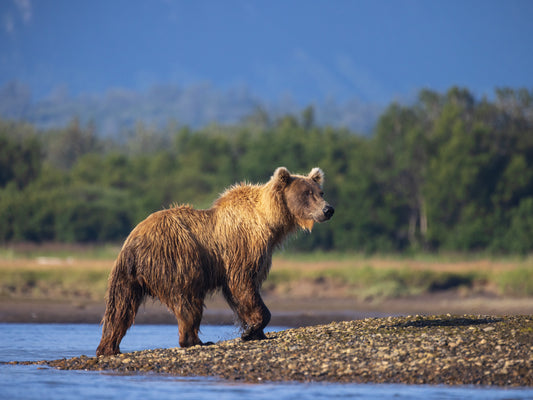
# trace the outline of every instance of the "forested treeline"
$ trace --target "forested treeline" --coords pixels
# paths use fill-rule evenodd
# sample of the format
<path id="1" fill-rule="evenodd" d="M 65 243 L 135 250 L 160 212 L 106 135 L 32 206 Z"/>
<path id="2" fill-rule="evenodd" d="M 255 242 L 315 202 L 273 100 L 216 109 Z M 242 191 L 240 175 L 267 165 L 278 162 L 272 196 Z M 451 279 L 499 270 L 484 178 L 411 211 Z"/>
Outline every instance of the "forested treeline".
<path id="1" fill-rule="evenodd" d="M 306 108 L 301 115 L 290 115 L 274 120 L 260 110 L 236 126 L 213 125 L 197 130 L 171 125 L 161 131 L 139 124 L 119 142 L 99 137 L 91 125 L 82 125 L 75 120 L 63 129 L 39 131 L 27 124 L 0 120 L 0 242 L 28 241 L 103 242 L 123 240 L 135 224 L 152 212 L 176 203 L 187 203 L 207 208 L 224 188 L 238 181 L 266 182 L 276 167 L 284 165 L 294 172 L 306 172 L 318 165 L 326 172 L 326 199 L 336 207 L 336 214 L 330 222 L 316 226 L 312 235 L 302 235 L 290 245 L 299 249 L 348 250 L 371 252 L 412 250 L 485 251 L 500 253 L 530 253 L 533 249 L 533 90 L 497 89 L 493 100 L 477 99 L 466 89 L 453 88 L 444 94 L 426 90 L 421 91 L 416 102 L 410 105 L 391 104 L 381 116 L 371 136 L 363 136 L 347 130 L 315 125 L 313 107 Z"/>

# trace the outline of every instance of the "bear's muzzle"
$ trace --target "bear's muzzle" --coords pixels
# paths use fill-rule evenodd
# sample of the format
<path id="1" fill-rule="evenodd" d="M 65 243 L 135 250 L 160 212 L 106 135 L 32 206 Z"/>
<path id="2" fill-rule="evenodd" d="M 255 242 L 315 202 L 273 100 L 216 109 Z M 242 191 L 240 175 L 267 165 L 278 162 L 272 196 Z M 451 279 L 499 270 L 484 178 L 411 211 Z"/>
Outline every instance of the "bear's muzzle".
<path id="1" fill-rule="evenodd" d="M 325 219 L 325 220 L 329 220 L 333 215 L 335 210 L 334 209 L 333 207 L 328 204 L 322 209 Z"/>

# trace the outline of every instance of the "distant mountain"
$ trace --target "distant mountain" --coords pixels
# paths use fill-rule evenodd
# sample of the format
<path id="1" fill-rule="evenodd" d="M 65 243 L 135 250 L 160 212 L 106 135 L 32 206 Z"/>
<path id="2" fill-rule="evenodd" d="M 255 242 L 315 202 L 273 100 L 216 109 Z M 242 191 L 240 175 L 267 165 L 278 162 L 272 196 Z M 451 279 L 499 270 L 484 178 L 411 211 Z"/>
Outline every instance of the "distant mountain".
<path id="1" fill-rule="evenodd" d="M 120 89 L 113 89 L 101 94 L 86 94 L 72 97 L 65 88 L 59 88 L 43 99 L 34 99 L 29 87 L 21 83 L 13 81 L 0 88 L 0 118 L 27 121 L 42 129 L 47 129 L 64 126 L 75 117 L 83 123 L 91 122 L 101 136 L 119 136 L 122 132 L 133 129 L 139 121 L 150 126 L 161 127 L 172 121 L 180 125 L 198 128 L 214 122 L 224 125 L 238 123 L 260 110 L 266 112 L 271 119 L 287 114 L 298 114 L 306 107 L 310 105 L 314 107 L 315 122 L 320 125 L 330 125 L 336 127 L 344 127 L 357 132 L 365 134 L 371 131 L 383 107 L 372 104 L 365 104 L 355 99 L 341 104 L 332 99 L 326 100 L 318 104 L 299 105 L 289 96 L 274 103 L 264 102 L 245 88 L 233 88 L 225 91 L 217 89 L 208 83 L 198 84 L 182 88 L 175 85 L 159 85 L 142 92 Z"/>

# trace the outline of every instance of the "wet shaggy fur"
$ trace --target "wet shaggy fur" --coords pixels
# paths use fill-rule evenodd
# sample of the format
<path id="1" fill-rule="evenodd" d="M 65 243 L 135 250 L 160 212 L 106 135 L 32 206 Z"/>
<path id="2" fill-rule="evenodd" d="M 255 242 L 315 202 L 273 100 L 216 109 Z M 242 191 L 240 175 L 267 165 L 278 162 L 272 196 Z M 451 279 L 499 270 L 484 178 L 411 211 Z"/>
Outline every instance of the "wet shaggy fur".
<path id="1" fill-rule="evenodd" d="M 265 339 L 263 330 L 270 320 L 270 313 L 261 298 L 259 290 L 271 267 L 272 253 L 288 235 L 300 228 L 311 231 L 314 222 L 323 222 L 331 217 L 333 209 L 322 197 L 323 172 L 315 167 L 307 176 L 293 175 L 284 167 L 279 167 L 266 185 L 239 184 L 229 189 L 218 198 L 209 210 L 196 210 L 188 206 L 181 206 L 153 213 L 133 229 L 121 249 L 109 278 L 101 341 L 97 349 L 97 355 L 112 355 L 120 352 L 119 344 L 133 322 L 140 305 L 147 295 L 159 299 L 175 314 L 178 322 L 180 346 L 185 347 L 201 344 L 198 334 L 206 295 L 219 288 L 242 324 L 244 340 Z"/>

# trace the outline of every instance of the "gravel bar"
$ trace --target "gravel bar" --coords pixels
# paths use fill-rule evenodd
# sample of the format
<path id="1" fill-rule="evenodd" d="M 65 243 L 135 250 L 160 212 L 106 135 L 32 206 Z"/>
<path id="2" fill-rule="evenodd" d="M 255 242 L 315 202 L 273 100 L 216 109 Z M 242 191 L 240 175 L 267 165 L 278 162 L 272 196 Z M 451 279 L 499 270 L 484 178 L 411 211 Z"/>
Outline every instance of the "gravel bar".
<path id="1" fill-rule="evenodd" d="M 113 356 L 89 357 L 85 356 L 51 361 L 25 362 L 12 362 L 9 364 L 34 364 L 68 370 L 114 371 L 120 373 L 161 373 L 182 376 L 208 376 L 243 382 L 306 381 L 368 383 L 390 383 L 462 385 L 533 386 L 533 315 L 497 317 L 489 316 L 418 316 L 374 318 L 292 329 L 267 334 L 268 340 L 248 342 L 236 339 L 201 347 L 146 350 Z"/>

